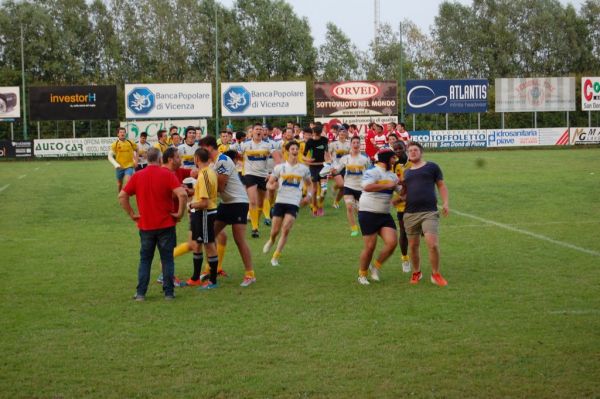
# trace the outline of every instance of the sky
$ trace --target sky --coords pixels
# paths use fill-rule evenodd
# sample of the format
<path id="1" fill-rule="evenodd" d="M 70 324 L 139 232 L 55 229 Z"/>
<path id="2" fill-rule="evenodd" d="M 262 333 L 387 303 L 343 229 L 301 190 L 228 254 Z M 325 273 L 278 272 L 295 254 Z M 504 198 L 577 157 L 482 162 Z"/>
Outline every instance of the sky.
<path id="1" fill-rule="evenodd" d="M 310 24 L 314 40 L 317 47 L 324 43 L 326 31 L 326 23 L 330 21 L 336 24 L 351 40 L 360 50 L 366 50 L 373 38 L 374 6 L 374 0 L 286 0 L 294 9 L 297 15 L 307 17 Z M 430 33 L 430 28 L 433 24 L 442 0 L 380 0 L 380 23 L 390 23 L 397 32 L 399 21 L 406 19 L 413 21 L 423 32 Z M 562 4 L 573 4 L 578 11 L 585 0 L 561 0 Z M 217 0 L 228 8 L 232 7 L 234 0 Z M 457 2 L 467 5 L 471 4 L 472 0 L 458 0 Z"/>

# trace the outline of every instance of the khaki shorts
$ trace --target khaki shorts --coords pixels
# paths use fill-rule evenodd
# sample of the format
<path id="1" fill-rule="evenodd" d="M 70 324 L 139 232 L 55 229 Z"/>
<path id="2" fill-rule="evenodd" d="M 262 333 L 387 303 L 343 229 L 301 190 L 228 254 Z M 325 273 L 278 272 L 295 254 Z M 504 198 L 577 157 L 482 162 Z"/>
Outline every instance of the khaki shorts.
<path id="1" fill-rule="evenodd" d="M 434 234 L 438 235 L 439 225 L 439 211 L 431 211 L 429 212 L 405 213 L 403 217 L 404 225 L 408 237 L 420 236 L 423 233 Z"/>

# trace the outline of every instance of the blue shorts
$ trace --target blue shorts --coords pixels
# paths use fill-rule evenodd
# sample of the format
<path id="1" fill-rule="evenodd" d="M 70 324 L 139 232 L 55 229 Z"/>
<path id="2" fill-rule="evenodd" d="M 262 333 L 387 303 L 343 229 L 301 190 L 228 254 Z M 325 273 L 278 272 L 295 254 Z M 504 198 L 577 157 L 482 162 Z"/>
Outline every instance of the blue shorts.
<path id="1" fill-rule="evenodd" d="M 123 169 L 120 168 L 115 170 L 116 174 L 116 179 L 120 181 L 122 181 L 123 180 L 125 175 L 130 176 L 132 176 L 134 173 L 134 168 L 132 167 Z"/>
<path id="2" fill-rule="evenodd" d="M 381 228 L 388 227 L 396 230 L 396 224 L 390 213 L 378 213 L 363 211 L 358 211 L 358 217 L 359 225 L 363 236 L 367 235 L 371 235 L 379 232 Z"/>
<path id="3" fill-rule="evenodd" d="M 275 203 L 272 212 L 272 216 L 275 217 L 280 217 L 284 218 L 285 214 L 289 214 L 293 217 L 296 218 L 299 210 L 299 207 L 295 205 L 283 203 Z"/>

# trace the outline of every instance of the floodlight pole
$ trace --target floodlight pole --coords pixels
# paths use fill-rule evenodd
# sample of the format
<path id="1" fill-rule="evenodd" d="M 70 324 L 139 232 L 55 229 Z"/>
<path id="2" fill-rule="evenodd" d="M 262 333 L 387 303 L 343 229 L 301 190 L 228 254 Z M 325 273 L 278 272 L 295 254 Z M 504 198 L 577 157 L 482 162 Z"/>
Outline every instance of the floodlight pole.
<path id="1" fill-rule="evenodd" d="M 404 123 L 404 104 L 403 87 L 404 89 L 403 80 L 403 48 L 402 27 L 402 23 L 400 20 L 399 25 L 399 29 L 400 57 L 400 113 L 401 117 L 400 121 Z"/>
<path id="2" fill-rule="evenodd" d="M 24 57 L 24 39 L 23 26 L 21 23 L 20 27 L 21 53 L 21 62 L 22 84 L 22 96 L 23 102 L 22 100 L 23 108 L 23 139 L 26 140 L 28 139 L 27 128 L 27 108 L 26 103 L 25 84 L 25 80 Z"/>
<path id="3" fill-rule="evenodd" d="M 216 83 L 215 92 L 215 111 L 216 115 L 215 128 L 215 136 L 218 136 L 220 130 L 219 115 L 219 88 L 220 90 L 219 81 L 219 68 L 218 45 L 218 2 L 215 2 L 215 55 L 215 79 Z"/>

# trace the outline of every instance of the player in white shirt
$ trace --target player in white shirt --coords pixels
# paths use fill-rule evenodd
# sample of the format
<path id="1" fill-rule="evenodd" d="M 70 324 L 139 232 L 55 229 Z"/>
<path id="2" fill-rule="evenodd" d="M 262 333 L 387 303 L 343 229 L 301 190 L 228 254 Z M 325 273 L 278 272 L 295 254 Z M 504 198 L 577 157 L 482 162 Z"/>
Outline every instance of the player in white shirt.
<path id="1" fill-rule="evenodd" d="M 279 257 L 287 241 L 290 231 L 293 226 L 299 210 L 299 206 L 308 204 L 311 199 L 311 191 L 312 182 L 309 168 L 298 162 L 299 144 L 295 141 L 291 141 L 286 144 L 286 150 L 288 157 L 286 162 L 275 166 L 274 170 L 269 179 L 267 186 L 270 190 L 277 190 L 277 195 L 273 211 L 273 218 L 270 237 L 263 248 L 263 253 L 268 253 L 281 230 L 281 235 L 270 263 L 274 266 L 279 266 Z M 303 187 L 306 184 L 308 194 L 302 199 Z"/>
<path id="2" fill-rule="evenodd" d="M 343 169 L 336 166 L 342 158 L 350 152 L 351 148 L 351 143 L 348 139 L 348 132 L 345 127 L 341 126 L 336 140 L 329 144 L 329 150 L 332 161 L 332 165 L 336 170 L 337 173 L 332 174 L 337 192 L 334 198 L 333 207 L 337 209 L 339 206 L 339 202 L 343 195 L 344 180 L 343 177 L 345 172 Z"/>
<path id="3" fill-rule="evenodd" d="M 245 142 L 240 145 L 240 153 L 242 154 L 244 162 L 244 183 L 245 183 L 250 205 L 250 216 L 252 227 L 252 238 L 259 238 L 258 228 L 261 211 L 267 189 L 266 186 L 268 175 L 268 157 L 276 151 L 271 144 L 263 140 L 263 129 L 261 123 L 256 123 L 253 127 L 251 140 Z M 275 163 L 279 163 L 279 159 L 275 157 Z"/>
<path id="4" fill-rule="evenodd" d="M 370 165 L 370 160 L 360 152 L 361 142 L 359 135 L 350 139 L 351 147 L 350 153 L 342 157 L 334 168 L 334 173 L 341 173 L 338 171 L 344 171 L 343 186 L 343 195 L 346 208 L 347 219 L 351 229 L 351 237 L 357 237 L 359 233 L 355 218 L 358 211 L 358 204 L 362 191 L 362 178 L 365 171 Z"/>
<path id="5" fill-rule="evenodd" d="M 369 269 L 371 272 L 371 280 L 380 281 L 380 274 L 379 270 L 384 262 L 392 255 L 396 247 L 397 238 L 395 222 L 390 213 L 391 202 L 393 193 L 400 191 L 399 181 L 393 169 L 396 159 L 395 153 L 387 148 L 377 153 L 377 162 L 374 167 L 365 172 L 362 179 L 362 193 L 359 202 L 359 210 L 358 219 L 363 237 L 364 247 L 360 256 L 360 261 L 358 282 L 363 285 L 368 285 L 367 275 Z M 382 237 L 384 245 L 377 259 L 370 265 L 376 247 L 378 235 Z"/>
<path id="6" fill-rule="evenodd" d="M 138 171 L 144 169 L 148 164 L 146 156 L 147 151 L 153 146 L 147 142 L 147 133 L 145 132 L 140 133 L 140 138 L 137 144 L 138 158 L 138 162 L 137 166 L 135 170 Z"/>
<path id="7" fill-rule="evenodd" d="M 186 130 L 184 143 L 183 143 L 177 147 L 180 156 L 182 161 L 182 165 L 181 167 L 189 169 L 195 169 L 194 156 L 195 152 L 199 147 L 198 143 L 195 140 L 196 136 L 194 127 L 188 127 Z"/>

